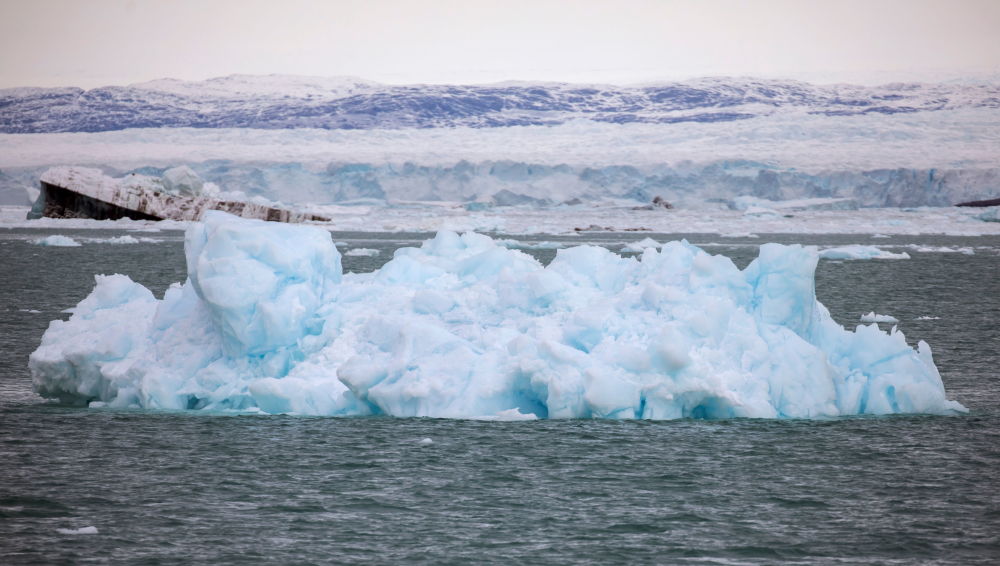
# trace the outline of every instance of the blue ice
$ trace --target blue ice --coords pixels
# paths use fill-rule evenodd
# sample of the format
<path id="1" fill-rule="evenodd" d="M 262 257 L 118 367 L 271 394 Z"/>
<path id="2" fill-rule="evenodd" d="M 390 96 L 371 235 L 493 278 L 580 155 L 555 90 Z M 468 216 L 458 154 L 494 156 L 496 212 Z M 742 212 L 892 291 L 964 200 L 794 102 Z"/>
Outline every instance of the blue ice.
<path id="1" fill-rule="evenodd" d="M 418 248 L 400 248 L 382 269 L 368 274 L 342 274 L 339 252 L 326 231 L 316 227 L 260 222 L 212 212 L 185 234 L 188 281 L 172 286 L 161 299 L 123 275 L 97 276 L 94 291 L 76 306 L 69 321 L 53 321 L 29 361 L 36 390 L 45 397 L 104 406 L 329 415 L 384 415 L 498 419 L 565 418 L 820 418 L 855 414 L 948 413 L 965 409 L 947 397 L 927 343 L 911 348 L 899 330 L 883 331 L 873 324 L 846 330 L 833 321 L 814 293 L 815 248 L 765 243 L 756 259 L 742 272 L 725 256 L 714 256 L 681 240 L 644 248 L 638 257 L 623 257 L 597 246 L 562 248 L 547 266 L 482 234 L 441 232 Z"/>

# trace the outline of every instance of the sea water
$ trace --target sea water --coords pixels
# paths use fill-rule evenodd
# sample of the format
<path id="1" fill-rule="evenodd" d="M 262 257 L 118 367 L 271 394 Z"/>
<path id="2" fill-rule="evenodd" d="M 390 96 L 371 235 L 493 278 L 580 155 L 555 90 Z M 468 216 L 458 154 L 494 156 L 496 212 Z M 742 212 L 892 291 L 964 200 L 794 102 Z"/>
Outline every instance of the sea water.
<path id="1" fill-rule="evenodd" d="M 181 232 L 132 233 L 138 243 L 112 245 L 124 231 L 0 230 L 0 563 L 304 563 L 605 563 L 622 562 L 665 563 L 993 563 L 1000 554 L 1000 308 L 1000 237 L 765 236 L 743 239 L 704 235 L 598 234 L 513 238 L 542 262 L 550 261 L 558 245 L 599 244 L 615 251 L 648 235 L 661 242 L 683 237 L 744 267 L 765 241 L 834 247 L 861 243 L 911 255 L 907 260 L 821 261 L 817 270 L 817 295 L 838 322 L 852 329 L 868 311 L 894 316 L 910 342 L 928 341 L 950 397 L 970 408 L 968 415 L 868 417 L 817 420 L 626 421 L 574 420 L 518 422 L 377 418 L 309 418 L 72 408 L 46 403 L 32 394 L 26 360 L 49 322 L 89 293 L 95 273 L 126 273 L 161 297 L 168 284 L 185 279 Z M 344 271 L 372 271 L 391 258 L 394 248 L 418 243 L 431 234 L 333 233 L 342 250 L 377 250 L 343 257 Z M 80 247 L 47 247 L 32 242 L 56 233 L 75 239 Z"/>

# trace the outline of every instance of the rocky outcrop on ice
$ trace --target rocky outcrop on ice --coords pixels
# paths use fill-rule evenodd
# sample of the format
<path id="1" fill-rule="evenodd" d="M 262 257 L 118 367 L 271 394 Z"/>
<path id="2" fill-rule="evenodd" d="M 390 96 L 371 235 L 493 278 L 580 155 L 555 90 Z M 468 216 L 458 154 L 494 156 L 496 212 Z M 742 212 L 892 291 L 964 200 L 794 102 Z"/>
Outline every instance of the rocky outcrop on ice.
<path id="1" fill-rule="evenodd" d="M 118 179 L 105 176 L 99 170 L 76 167 L 58 167 L 47 170 L 41 177 L 41 191 L 27 218 L 85 218 L 99 220 L 129 218 L 136 220 L 168 220 L 191 221 L 200 219 L 207 210 L 227 211 L 240 217 L 282 222 L 297 222 L 326 219 L 312 214 L 300 213 L 255 202 L 220 200 L 201 193 L 205 185 L 190 168 L 180 167 L 166 171 L 162 178 L 134 174 Z"/>

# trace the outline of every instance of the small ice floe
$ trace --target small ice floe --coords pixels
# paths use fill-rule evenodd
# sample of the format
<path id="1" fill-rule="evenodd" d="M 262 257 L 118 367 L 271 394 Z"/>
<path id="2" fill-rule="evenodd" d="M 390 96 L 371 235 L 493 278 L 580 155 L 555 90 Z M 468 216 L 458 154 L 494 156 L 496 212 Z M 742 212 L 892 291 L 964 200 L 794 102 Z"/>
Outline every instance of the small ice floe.
<path id="1" fill-rule="evenodd" d="M 513 408 L 511 409 L 503 410 L 491 415 L 485 415 L 472 417 L 471 420 L 492 421 L 523 421 L 538 420 L 538 416 L 533 413 L 523 413 L 517 408 Z"/>
<path id="2" fill-rule="evenodd" d="M 98 529 L 93 526 L 87 526 L 76 529 L 72 529 L 58 528 L 57 531 L 59 534 L 68 535 L 91 535 L 98 534 Z"/>
<path id="3" fill-rule="evenodd" d="M 960 253 L 964 255 L 975 255 L 975 251 L 970 247 L 929 246 L 924 246 L 913 244 L 907 246 L 917 252 L 926 253 Z"/>
<path id="4" fill-rule="evenodd" d="M 122 235 L 122 236 L 110 238 L 104 241 L 105 243 L 117 245 L 132 244 L 136 244 L 140 243 L 140 239 L 132 236 L 126 235 Z M 144 238 L 142 240 L 148 240 L 150 239 Z"/>
<path id="5" fill-rule="evenodd" d="M 56 247 L 78 247 L 82 245 L 75 240 L 69 237 L 61 235 L 52 235 L 44 238 L 32 240 L 32 243 L 43 246 Z"/>
<path id="6" fill-rule="evenodd" d="M 33 314 L 38 314 L 42 312 L 40 310 L 32 309 L 19 309 L 18 313 L 19 312 L 21 312 Z"/>
<path id="7" fill-rule="evenodd" d="M 560 249 L 566 246 L 559 242 L 547 241 L 542 241 L 536 243 L 530 244 L 526 244 L 522 247 L 525 249 L 533 249 L 537 250 L 552 249 Z"/>
<path id="8" fill-rule="evenodd" d="M 499 239 L 496 243 L 508 249 L 540 250 L 547 249 L 560 249 L 566 246 L 563 243 L 550 241 L 543 241 L 534 243 L 524 242 L 512 239 Z"/>
<path id="9" fill-rule="evenodd" d="M 116 245 L 146 243 L 158 243 L 160 240 L 152 238 L 141 237 L 137 238 L 129 235 L 125 235 L 121 236 L 115 237 L 102 241 L 105 243 Z"/>
<path id="10" fill-rule="evenodd" d="M 915 319 L 917 320 L 939 320 L 942 318 L 935 316 L 920 316 Z"/>
<path id="11" fill-rule="evenodd" d="M 898 319 L 889 315 L 877 314 L 873 311 L 861 316 L 860 321 L 868 323 L 899 323 Z"/>
<path id="12" fill-rule="evenodd" d="M 876 233 L 871 235 L 871 238 L 876 239 L 887 239 L 891 237 L 891 236 L 884 234 L 880 233 Z"/>
<path id="13" fill-rule="evenodd" d="M 910 257 L 906 252 L 896 253 L 884 250 L 874 246 L 854 245 L 838 247 L 824 249 L 819 252 L 819 257 L 824 259 L 851 260 L 890 259 L 910 259 Z"/>
<path id="14" fill-rule="evenodd" d="M 631 252 L 640 253 L 649 248 L 659 249 L 662 245 L 658 242 L 648 237 L 638 242 L 633 242 L 625 245 L 621 251 L 626 252 Z"/>
<path id="15" fill-rule="evenodd" d="M 434 443 L 434 442 L 431 438 L 427 437 L 425 437 L 418 442 L 418 444 L 423 445 L 430 445 Z"/>
<path id="16" fill-rule="evenodd" d="M 151 238 L 141 237 L 138 238 L 130 235 L 122 235 L 122 236 L 107 238 L 88 238 L 83 241 L 90 243 L 120 245 L 124 245 L 144 243 L 157 243 L 161 241 L 159 240 Z"/>
<path id="17" fill-rule="evenodd" d="M 349 250 L 344 253 L 345 256 L 366 257 L 373 257 L 379 255 L 379 251 L 375 249 L 363 248 L 355 248 Z"/>

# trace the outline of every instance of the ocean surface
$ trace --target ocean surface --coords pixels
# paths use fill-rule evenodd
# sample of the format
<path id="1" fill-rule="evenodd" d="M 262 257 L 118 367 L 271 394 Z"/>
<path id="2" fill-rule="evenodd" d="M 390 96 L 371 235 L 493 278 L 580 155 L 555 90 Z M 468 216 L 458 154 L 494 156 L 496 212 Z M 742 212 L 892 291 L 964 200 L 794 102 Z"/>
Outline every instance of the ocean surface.
<path id="1" fill-rule="evenodd" d="M 866 244 L 911 254 L 911 260 L 820 261 L 816 293 L 838 322 L 852 328 L 867 311 L 893 315 L 911 343 L 929 342 L 949 395 L 971 409 L 966 415 L 863 417 L 822 420 L 623 421 L 569 420 L 514 422 L 379 418 L 315 418 L 73 408 L 47 403 L 33 394 L 26 362 L 48 324 L 89 293 L 95 273 L 124 273 L 161 295 L 169 284 L 185 279 L 181 232 L 128 232 L 133 237 L 154 240 L 120 246 L 108 242 L 123 230 L 0 229 L 0 564 L 382 563 L 683 564 L 997 564 L 1000 557 L 1000 237 L 773 235 L 742 239 L 716 236 L 604 233 L 525 240 L 604 245 L 614 250 L 649 235 L 660 242 L 681 237 L 745 266 L 765 241 L 822 245 Z M 376 270 L 400 246 L 417 244 L 429 234 L 334 233 L 342 252 L 354 248 L 376 249 L 378 256 L 344 256 L 345 271 Z M 44 247 L 31 241 L 57 233 L 78 239 L 81 247 Z M 554 249 L 525 250 L 547 262 Z"/>

